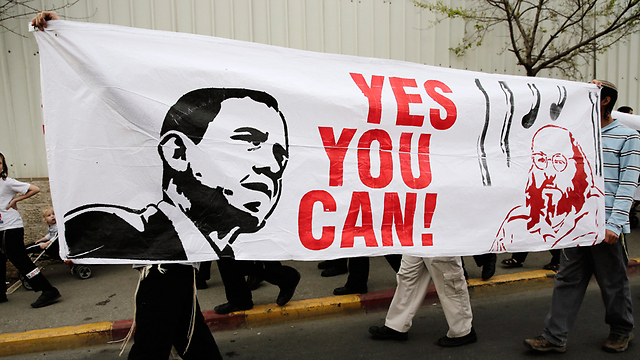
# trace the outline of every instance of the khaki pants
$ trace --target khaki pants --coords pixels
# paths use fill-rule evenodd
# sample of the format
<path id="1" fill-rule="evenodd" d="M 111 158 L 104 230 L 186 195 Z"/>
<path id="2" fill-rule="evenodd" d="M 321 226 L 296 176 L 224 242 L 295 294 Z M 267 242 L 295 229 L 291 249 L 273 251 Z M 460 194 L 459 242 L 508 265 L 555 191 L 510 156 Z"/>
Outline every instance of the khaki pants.
<path id="1" fill-rule="evenodd" d="M 445 315 L 449 328 L 447 336 L 451 338 L 461 337 L 470 333 L 472 325 L 472 313 L 468 291 L 460 257 L 423 258 L 405 255 L 402 258 L 401 266 L 397 276 L 398 285 L 386 317 L 385 326 L 400 332 L 406 332 L 411 328 L 413 318 L 424 299 L 431 281 L 433 281 Z"/>

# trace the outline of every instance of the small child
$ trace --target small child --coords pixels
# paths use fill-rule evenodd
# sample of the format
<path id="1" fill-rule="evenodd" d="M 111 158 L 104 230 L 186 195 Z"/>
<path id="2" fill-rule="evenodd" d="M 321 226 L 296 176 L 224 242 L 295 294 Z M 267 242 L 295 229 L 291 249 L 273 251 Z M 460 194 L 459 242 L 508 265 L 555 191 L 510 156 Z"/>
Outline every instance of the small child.
<path id="1" fill-rule="evenodd" d="M 39 244 L 41 249 L 47 249 L 51 243 L 52 239 L 54 239 L 58 234 L 56 219 L 53 207 L 47 207 L 42 210 L 43 219 L 47 225 L 48 234 L 34 243 Z"/>
<path id="2" fill-rule="evenodd" d="M 47 207 L 42 210 L 43 219 L 47 226 L 48 233 L 43 237 L 35 242 L 36 243 L 27 247 L 27 252 L 32 253 L 37 252 L 41 250 L 45 250 L 45 253 L 50 257 L 56 259 L 60 259 L 59 252 L 59 246 L 57 240 L 58 231 L 54 209 L 51 207 Z"/>

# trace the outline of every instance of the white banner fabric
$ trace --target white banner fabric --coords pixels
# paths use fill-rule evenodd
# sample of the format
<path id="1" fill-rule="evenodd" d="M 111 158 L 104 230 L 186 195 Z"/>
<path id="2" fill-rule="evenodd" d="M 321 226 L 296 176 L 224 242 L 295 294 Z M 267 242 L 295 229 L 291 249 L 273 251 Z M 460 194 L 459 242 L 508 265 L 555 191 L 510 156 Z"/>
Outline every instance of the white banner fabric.
<path id="1" fill-rule="evenodd" d="M 62 255 L 79 263 L 149 263 L 210 260 L 223 256 L 260 260 L 315 260 L 344 257 L 407 254 L 428 257 L 542 250 L 596 244 L 604 237 L 604 203 L 600 140 L 599 90 L 592 84 L 471 72 L 398 61 L 311 52 L 212 37 L 78 22 L 50 21 L 47 30 L 34 32 L 40 49 L 45 133 L 52 196 L 59 224 Z"/>

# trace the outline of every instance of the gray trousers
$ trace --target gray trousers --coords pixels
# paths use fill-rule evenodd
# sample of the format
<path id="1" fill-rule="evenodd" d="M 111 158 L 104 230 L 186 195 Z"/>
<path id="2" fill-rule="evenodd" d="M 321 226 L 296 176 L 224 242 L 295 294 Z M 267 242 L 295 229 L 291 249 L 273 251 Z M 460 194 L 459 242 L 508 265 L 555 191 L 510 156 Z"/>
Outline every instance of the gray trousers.
<path id="1" fill-rule="evenodd" d="M 606 312 L 605 321 L 610 327 L 610 333 L 628 336 L 634 327 L 629 281 L 626 273 L 628 258 L 624 244 L 624 238 L 621 233 L 619 241 L 612 245 L 604 243 L 589 247 L 580 247 L 564 249 L 560 263 L 559 271 L 555 278 L 551 309 L 545 321 L 546 327 L 542 335 L 554 345 L 561 346 L 566 345 L 568 333 L 574 324 L 588 285 L 593 274 L 600 288 Z"/>

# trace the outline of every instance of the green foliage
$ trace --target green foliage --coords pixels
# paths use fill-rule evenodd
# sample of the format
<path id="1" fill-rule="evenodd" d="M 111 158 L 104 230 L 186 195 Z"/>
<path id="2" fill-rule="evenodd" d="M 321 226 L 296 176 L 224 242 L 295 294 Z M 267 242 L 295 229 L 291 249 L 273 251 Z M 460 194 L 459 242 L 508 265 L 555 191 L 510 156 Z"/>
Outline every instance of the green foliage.
<path id="1" fill-rule="evenodd" d="M 481 46 L 483 38 L 496 28 L 504 28 L 509 35 L 501 52 L 508 51 L 515 55 L 519 65 L 523 66 L 529 76 L 534 76 L 543 69 L 557 69 L 570 78 L 580 78 L 579 66 L 589 61 L 594 56 L 594 52 L 601 53 L 617 42 L 640 30 L 640 0 L 539 0 L 534 2 L 527 0 L 467 0 L 464 6 L 449 6 L 447 2 L 440 0 L 433 3 L 428 0 L 413 0 L 415 5 L 436 15 L 431 26 L 436 26 L 445 20 L 454 21 L 462 21 L 467 30 L 457 46 L 449 49 L 457 56 L 464 56 L 470 49 Z"/>

